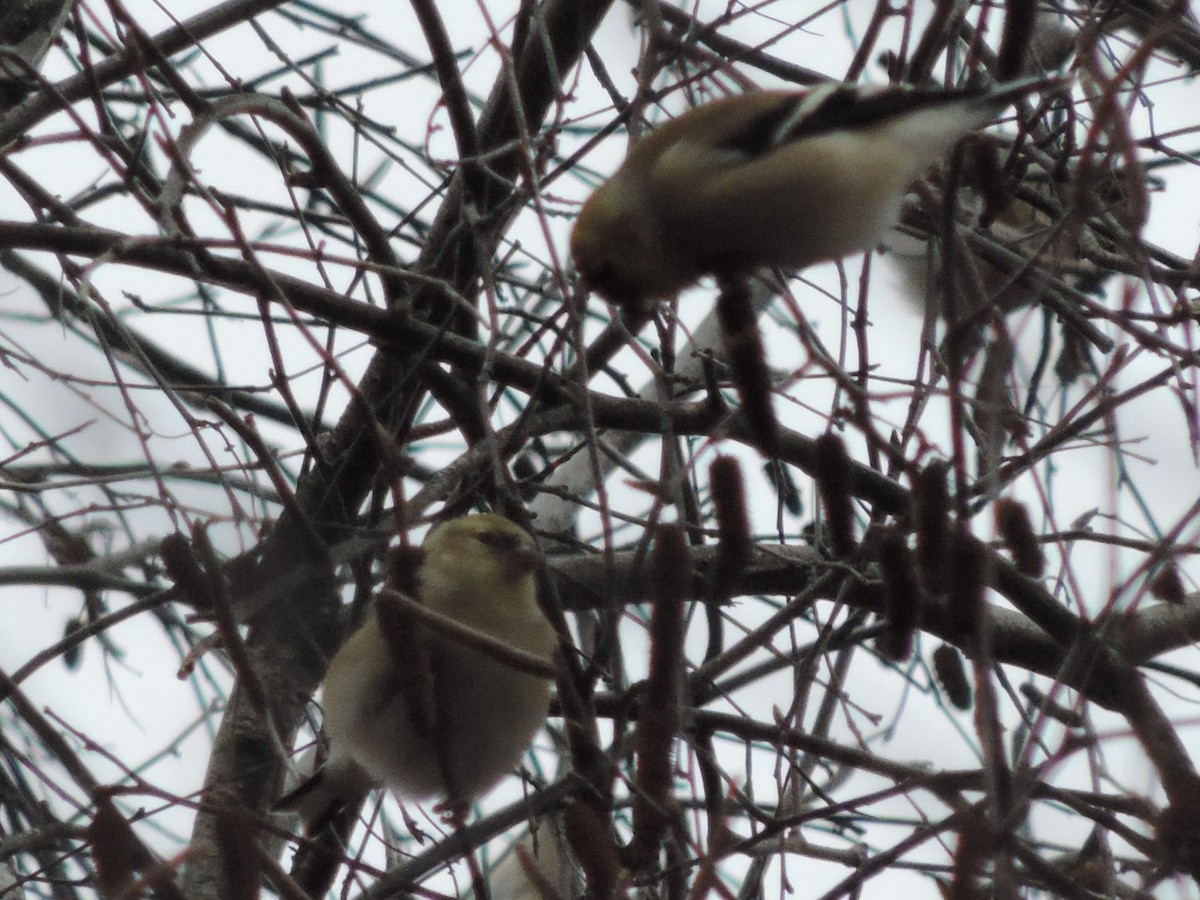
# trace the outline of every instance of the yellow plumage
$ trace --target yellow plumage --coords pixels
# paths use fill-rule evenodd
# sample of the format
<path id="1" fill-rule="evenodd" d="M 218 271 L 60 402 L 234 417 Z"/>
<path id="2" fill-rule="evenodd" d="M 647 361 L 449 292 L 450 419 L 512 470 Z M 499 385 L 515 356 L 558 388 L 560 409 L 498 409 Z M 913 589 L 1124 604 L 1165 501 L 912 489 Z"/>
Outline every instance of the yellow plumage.
<path id="1" fill-rule="evenodd" d="M 321 771 L 282 800 L 279 807 L 298 811 L 309 826 L 320 825 L 341 804 L 372 786 L 385 785 L 412 799 L 443 796 L 451 806 L 461 806 L 490 787 L 515 766 L 549 711 L 550 681 L 440 633 L 427 636 L 432 722 L 422 729 L 411 714 L 412 688 L 400 685 L 393 641 L 386 636 L 375 613 L 349 638 L 330 663 L 323 688 L 324 726 L 330 753 Z M 556 644 L 555 633 L 536 604 L 535 556 L 531 538 L 515 524 L 497 515 L 479 514 L 448 521 L 431 532 L 423 546 L 424 560 L 418 573 L 419 599 L 426 608 L 518 651 L 549 661 Z"/>

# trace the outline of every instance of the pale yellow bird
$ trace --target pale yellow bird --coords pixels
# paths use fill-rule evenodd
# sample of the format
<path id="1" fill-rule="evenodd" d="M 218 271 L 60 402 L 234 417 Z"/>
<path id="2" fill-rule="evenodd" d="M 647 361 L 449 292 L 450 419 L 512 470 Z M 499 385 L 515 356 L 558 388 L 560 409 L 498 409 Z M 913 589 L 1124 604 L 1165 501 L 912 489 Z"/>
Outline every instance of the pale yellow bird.
<path id="1" fill-rule="evenodd" d="M 989 122 L 1015 100 L 1035 90 L 1063 87 L 1061 80 L 1035 79 L 989 89 L 930 90 L 899 87 L 873 88 L 833 83 L 805 92 L 759 91 L 718 100 L 694 108 L 660 126 L 633 147 L 617 173 L 593 193 L 579 213 L 571 238 L 572 256 L 585 285 L 608 301 L 645 310 L 708 275 L 738 279 L 766 265 L 797 269 L 869 248 L 897 218 L 906 187 L 967 133 Z"/>
<path id="2" fill-rule="evenodd" d="M 276 808 L 298 812 L 310 830 L 321 827 L 344 803 L 381 784 L 412 800 L 442 796 L 448 808 L 459 810 L 514 768 L 548 714 L 551 680 L 485 649 L 433 630 L 427 635 L 428 671 L 419 673 L 429 704 L 414 716 L 413 704 L 422 687 L 400 684 L 412 667 L 396 663 L 396 640 L 385 633 L 377 611 L 346 642 L 329 664 L 323 688 L 324 730 L 330 748 L 325 765 L 306 782 L 281 799 Z M 550 663 L 557 636 L 537 604 L 534 571 L 537 556 L 531 538 L 515 524 L 496 514 L 476 514 L 449 521 L 432 530 L 423 545 L 424 560 L 417 573 L 418 599 L 424 607 L 507 647 Z M 431 721 L 420 721 L 427 711 Z"/>

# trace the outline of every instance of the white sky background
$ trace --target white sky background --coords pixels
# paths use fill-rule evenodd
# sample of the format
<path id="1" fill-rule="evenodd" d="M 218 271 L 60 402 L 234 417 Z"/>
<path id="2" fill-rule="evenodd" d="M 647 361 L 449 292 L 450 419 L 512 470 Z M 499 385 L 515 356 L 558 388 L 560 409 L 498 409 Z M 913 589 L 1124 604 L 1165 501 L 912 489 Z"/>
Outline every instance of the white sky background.
<path id="1" fill-rule="evenodd" d="M 74 673 L 55 659 L 23 683 L 23 690 L 128 765 L 156 758 L 145 775 L 154 784 L 185 795 L 200 788 L 212 736 L 208 725 L 187 732 L 230 682 L 223 663 L 212 655 L 205 660 L 219 691 L 203 679 L 177 680 L 180 655 L 149 616 L 139 616 L 107 633 L 119 661 L 89 641 Z M 145 457 L 105 359 L 69 332 L 22 323 L 18 316 L 42 309 L 23 283 L 0 270 L 0 350 L 20 349 L 77 379 L 69 385 L 20 362 L 3 378 L 0 424 L 11 454 L 37 439 L 15 412 L 24 409 L 51 433 L 81 429 L 67 444 L 85 460 L 140 461 Z M 1121 412 L 1121 437 L 1132 444 L 1125 460 L 1160 533 L 1169 531 L 1200 495 L 1200 487 L 1178 395 L 1161 390 Z M 1154 538 L 1128 491 L 1117 489 L 1111 459 L 1101 448 L 1059 454 L 1053 474 L 1042 473 L 1060 530 L 1081 514 L 1098 509 L 1092 528 L 1115 531 L 1108 514 Z M 61 636 L 65 622 L 81 611 L 78 591 L 7 586 L 0 595 L 0 667 L 11 674 Z M 905 761 L 936 760 L 940 768 L 976 767 L 971 714 L 938 713 L 923 690 L 927 674 L 918 666 L 906 702 L 924 707 L 901 715 L 892 741 L 878 752 Z M 873 263 L 871 354 L 879 375 L 913 378 L 922 325 L 920 313 L 900 299 L 895 273 L 878 256 Z M 1156 171 L 1166 186 L 1154 195 L 1145 237 L 1167 250 L 1191 259 L 1200 241 L 1200 171 L 1192 164 Z M 433 83 L 418 77 L 368 96 L 367 116 L 394 125 L 418 146 L 427 138 L 430 116 L 439 129 L 428 142 L 434 158 L 453 159 L 454 144 Z M 250 160 L 215 131 L 203 140 L 192 162 L 204 181 L 229 191 L 289 205 L 278 173 Z M 843 73 L 873 2 L 847 6 L 861 20 L 848 26 L 837 12 L 772 47 L 774 54 L 836 77 Z M 102 159 L 81 154 L 77 144 L 48 144 L 37 153 L 18 153 L 17 163 L 65 198 L 110 175 Z M 221 360 L 230 382 L 265 385 L 269 366 L 253 304 L 242 298 L 226 304 L 248 315 L 245 324 L 216 323 Z M 152 390 L 135 394 L 158 462 L 208 467 L 192 429 L 166 399 Z M 1096 614 L 1144 558 L 1100 544 L 1074 545 L 1070 564 Z M 455 47 L 482 51 L 462 68 L 469 87 L 486 96 L 498 69 L 482 14 L 465 2 L 443 10 Z M 1156 780 L 1123 722 L 1094 709 L 1108 766 L 1134 794 L 1154 793 Z M 214 353 L 196 318 L 138 314 L 130 307 L 130 324 L 212 372 Z M 625 7 L 616 6 L 594 42 L 619 88 L 629 97 L 640 44 Z M 112 266 L 99 268 L 95 282 L 110 301 L 124 303 L 124 290 L 158 306 L 192 293 L 189 283 Z M 694 467 L 702 480 L 717 449 L 743 460 L 756 530 L 773 534 L 777 507 L 755 453 L 724 442 L 700 451 Z M 904 682 L 865 657 L 858 662 L 847 693 L 888 726 Z M 255 532 L 232 521 L 207 486 L 171 483 L 176 496 L 193 501 L 197 518 L 215 517 L 211 533 L 222 551 L 233 554 L 255 543 Z M 246 28 L 206 42 L 206 50 L 232 77 L 250 79 L 275 65 Z M 1158 134 L 1193 125 L 1200 98 L 1195 82 L 1177 81 L 1154 89 L 1154 126 Z M 827 379 L 809 378 L 790 391 L 812 414 L 776 401 L 785 425 L 814 436 L 825 430 L 830 397 Z M 547 188 L 555 252 L 563 262 L 573 205 L 590 187 L 569 173 Z M 407 4 L 382 4 L 370 14 L 370 28 L 401 42 L 419 60 L 429 57 Z M 343 85 L 395 70 L 395 63 L 345 47 L 324 63 L 327 84 Z M 796 280 L 791 290 L 827 347 L 838 347 L 842 307 Z M 178 526 L 158 508 L 150 481 L 131 485 L 129 520 L 138 536 L 163 536 Z M 7 519 L 0 536 L 0 566 L 52 564 L 40 539 Z M 787 867 L 798 897 L 815 896 L 847 875 L 845 867 L 793 857 Z M 331 45 L 334 39 L 267 15 L 260 21 L 294 60 Z M 779 22 L 814 4 L 766 4 L 761 20 L 749 14 L 726 31 L 749 44 L 780 31 Z M 152 817 L 138 832 L 168 854 L 188 837 L 190 816 L 181 806 Z M 111 201 L 85 213 L 92 222 L 137 233 L 155 233 L 155 226 L 138 206 Z M 783 328 L 768 329 L 770 362 L 782 371 L 809 370 L 800 342 Z M 744 698 L 746 712 L 763 721 L 790 702 L 789 674 L 766 681 L 779 689 Z M 392 164 L 378 173 L 402 206 L 426 195 L 418 174 Z M 608 121 L 607 101 L 586 69 L 567 115 L 600 110 L 597 121 Z M 537 219 L 529 214 L 511 231 L 539 266 L 549 255 Z M 618 474 L 610 480 L 613 508 L 637 516 L 649 502 Z M 867 897 L 894 890 L 927 897 L 929 879 L 915 875 L 868 882 Z M 1039 348 L 1040 315 L 1020 330 L 1018 377 L 1026 376 Z M 339 340 L 340 361 L 353 379 L 373 352 L 346 332 Z M 924 433 L 944 454 L 949 448 L 949 413 L 935 408 L 923 416 Z M 620 133 L 585 160 L 603 175 L 615 169 L 625 150 Z M 130 0 L 126 6 L 148 33 L 159 33 L 169 22 L 153 4 Z M 1061 815 L 1051 825 L 1064 845 L 1083 843 L 1088 822 Z M 241 454 L 213 430 L 199 435 L 220 465 L 234 465 Z M 707 313 L 710 284 L 685 298 L 680 317 L 694 325 Z M 447 441 L 431 441 L 418 457 L 429 466 L 453 459 L 461 449 Z M 1125 388 L 1163 367 L 1163 359 L 1146 354 L 1117 383 Z M 28 219 L 28 209 L 0 183 L 0 218 Z M 298 342 L 287 346 L 293 375 L 319 359 Z M 636 388 L 647 375 L 636 354 L 626 352 L 618 362 Z M 347 168 L 352 154 L 340 122 L 332 122 L 330 142 Z M 659 471 L 659 448 L 649 443 L 632 460 L 651 475 Z M 838 292 L 834 265 L 805 271 L 804 278 Z M 1144 305 L 1142 285 L 1115 278 L 1109 282 L 1110 305 L 1127 289 Z M 223 232 L 198 203 L 188 202 L 194 223 L 205 233 Z M 71 528 L 89 520 L 95 493 L 81 490 Z M 117 769 L 91 751 L 86 760 L 101 779 L 120 780 Z M 805 513 L 785 523 L 792 540 L 813 511 L 810 487 L 804 482 Z M 359 178 L 383 163 L 379 151 L 359 147 Z M 114 531 L 95 540 L 99 552 L 128 547 L 127 535 Z M 632 678 L 641 675 L 635 625 L 625 645 Z M 1023 481 L 1008 492 L 1041 510 L 1034 484 Z M 741 601 L 729 614 L 740 621 L 766 613 L 760 604 Z M 273 256 L 270 265 L 311 276 L 310 263 Z M 52 80 L 71 74 L 55 50 L 43 70 Z M 1080 764 L 1059 781 L 1088 788 L 1090 773 Z M 314 397 L 315 372 L 292 383 L 300 398 Z M 1179 698 L 1175 721 L 1196 719 L 1194 699 Z M 293 441 L 295 435 L 258 420 L 269 441 Z M 171 3 L 172 14 L 181 20 L 210 4 Z M 506 23 L 515 4 L 488 3 L 494 22 Z M 862 259 L 857 256 L 844 263 L 853 298 Z M 903 395 L 892 410 L 876 405 L 900 425 L 908 407 Z M 1180 152 L 1192 152 L 1200 137 L 1186 134 L 1172 144 Z M 1174 653 L 1174 663 L 1196 669 L 1195 650 Z M 843 848 L 850 843 L 809 830 L 810 839 Z M 1195 588 L 1196 565 L 1180 559 L 1189 590 Z M 592 538 L 598 519 L 583 515 L 580 536 Z M 488 801 L 490 806 L 515 796 L 511 782 Z M 176 121 L 159 124 L 175 133 L 188 119 L 181 104 Z M 1163 896 L 1193 896 L 1194 889 L 1174 883 Z M 60 117 L 38 131 L 44 136 L 69 127 Z M 74 493 L 59 492 L 56 509 L 67 514 Z M 700 5 L 701 19 L 718 15 L 724 3 Z M 1194 521 L 1179 535 L 1181 543 L 1197 543 Z M 888 847 L 895 835 L 872 833 L 873 847 Z M 850 429 L 845 433 L 855 459 L 864 459 Z M 1050 548 L 1050 574 L 1059 573 L 1063 562 Z M 296 235 L 256 236 L 282 243 L 297 243 Z M 865 80 L 884 81 L 880 68 L 869 66 Z M 110 21 L 98 2 L 92 5 L 99 22 Z M 575 144 L 564 136 L 558 148 L 565 156 Z M 885 33 L 878 47 L 892 47 L 895 36 Z M 1069 406 L 1081 397 L 1076 387 L 1063 402 Z M 1177 78 L 1177 70 L 1163 65 L 1162 77 Z M 891 812 L 912 816 L 901 800 Z M 689 636 L 702 649 L 702 627 Z M 768 788 L 772 772 L 756 770 Z M 1200 748 L 1194 728 L 1184 738 Z M 168 832 L 157 843 L 152 827 Z M 52 766 L 48 776 L 67 782 Z M 252 514 L 275 514 L 265 505 Z"/>

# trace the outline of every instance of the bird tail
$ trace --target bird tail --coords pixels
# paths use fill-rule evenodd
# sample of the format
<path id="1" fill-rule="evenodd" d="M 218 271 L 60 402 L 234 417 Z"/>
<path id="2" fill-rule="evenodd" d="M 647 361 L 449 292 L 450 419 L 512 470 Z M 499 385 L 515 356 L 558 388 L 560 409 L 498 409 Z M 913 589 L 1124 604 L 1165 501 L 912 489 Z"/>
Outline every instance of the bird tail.
<path id="1" fill-rule="evenodd" d="M 908 101 L 912 108 L 906 113 L 892 117 L 886 124 L 889 139 L 895 147 L 908 150 L 919 164 L 916 168 L 923 169 L 937 159 L 948 145 L 976 129 L 991 122 L 1013 103 L 1032 93 L 1062 90 L 1071 84 L 1067 78 L 1038 76 L 989 87 L 967 87 L 946 91 L 938 91 L 914 89 Z"/>
<path id="2" fill-rule="evenodd" d="M 305 833 L 311 835 L 323 830 L 338 814 L 351 805 L 360 803 L 367 793 L 374 785 L 372 780 L 360 766 L 350 760 L 330 760 L 313 774 L 278 799 L 272 807 L 272 811 L 298 814 L 304 824 Z"/>
<path id="3" fill-rule="evenodd" d="M 1066 76 L 1041 74 L 985 87 L 973 88 L 965 88 L 964 91 L 977 91 L 979 101 L 994 113 L 998 113 L 1013 103 L 1033 93 L 1053 93 L 1063 91 L 1070 87 L 1072 80 Z"/>

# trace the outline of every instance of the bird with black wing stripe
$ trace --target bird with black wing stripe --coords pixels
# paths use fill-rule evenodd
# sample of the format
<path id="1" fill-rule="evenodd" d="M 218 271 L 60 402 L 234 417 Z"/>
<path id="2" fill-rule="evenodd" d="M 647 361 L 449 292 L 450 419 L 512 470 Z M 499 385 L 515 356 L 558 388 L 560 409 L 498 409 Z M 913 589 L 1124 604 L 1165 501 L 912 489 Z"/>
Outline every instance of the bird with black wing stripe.
<path id="1" fill-rule="evenodd" d="M 581 209 L 571 237 L 572 256 L 586 286 L 608 301 L 643 313 L 709 274 L 724 280 L 743 278 L 764 265 L 796 269 L 867 249 L 896 220 L 906 188 L 963 136 L 995 119 L 1007 106 L 1030 93 L 1063 88 L 1062 80 L 1041 78 L 985 89 L 932 90 L 901 87 L 870 88 L 835 83 L 801 93 L 773 91 L 752 92 L 703 104 L 667 122 L 636 144 L 616 174 L 594 192 Z"/>

